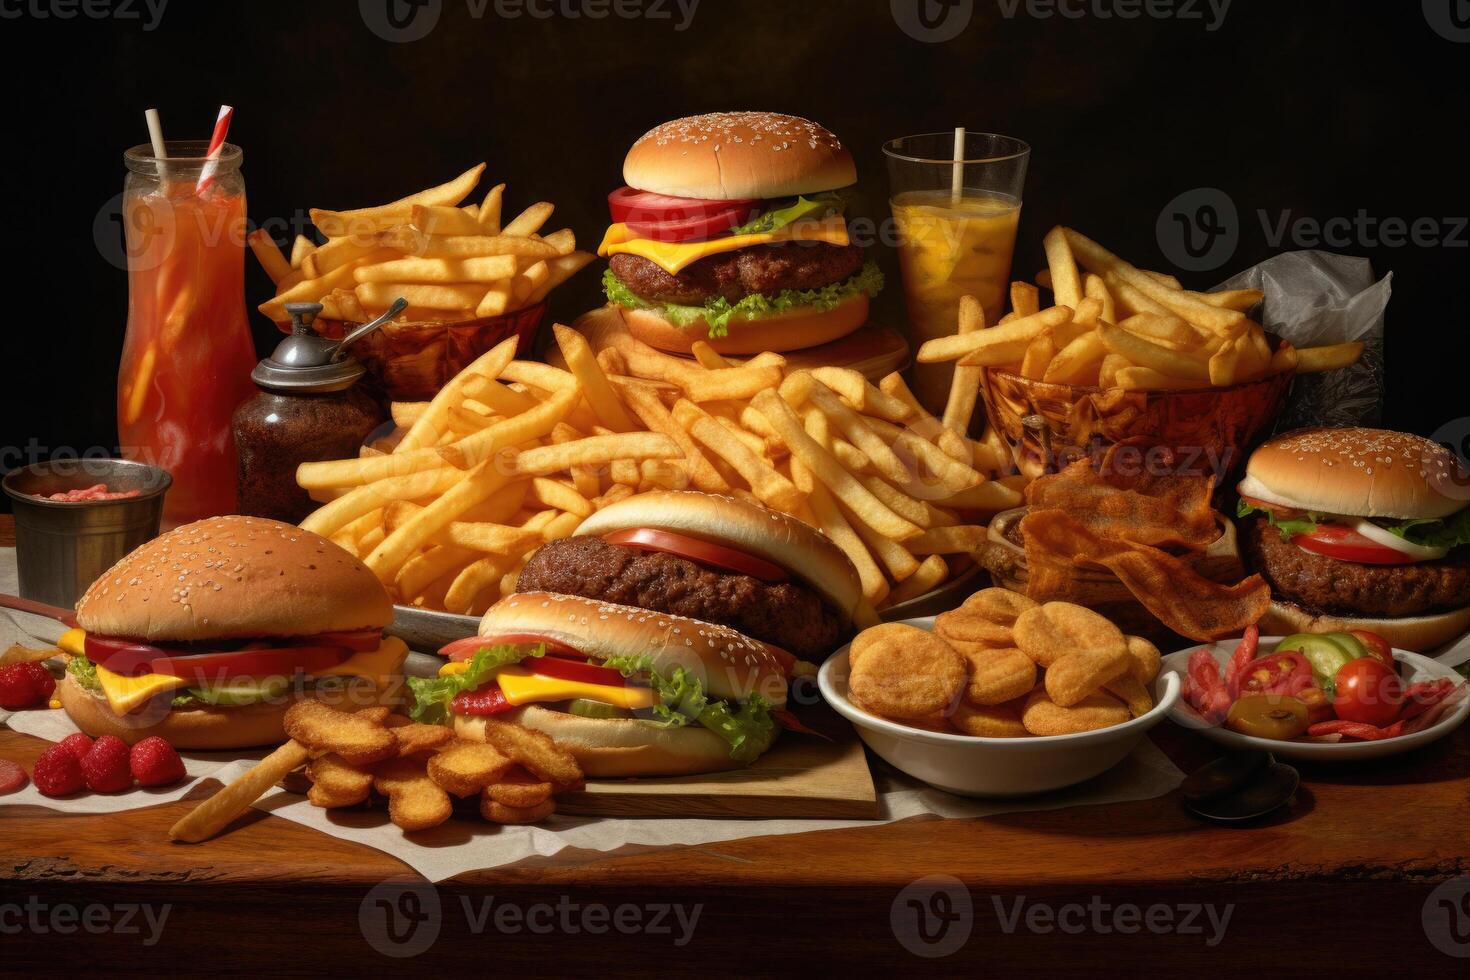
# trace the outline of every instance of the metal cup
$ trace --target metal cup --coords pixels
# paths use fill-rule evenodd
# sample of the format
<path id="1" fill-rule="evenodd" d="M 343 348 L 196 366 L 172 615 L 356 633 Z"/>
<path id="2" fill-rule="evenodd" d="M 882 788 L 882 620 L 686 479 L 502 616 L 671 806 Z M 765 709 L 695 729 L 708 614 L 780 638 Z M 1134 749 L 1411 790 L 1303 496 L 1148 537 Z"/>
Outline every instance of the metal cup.
<path id="1" fill-rule="evenodd" d="M 142 463 L 113 459 L 88 459 L 42 462 L 11 471 L 0 484 L 13 503 L 20 593 L 23 597 L 70 609 L 88 587 L 125 555 L 159 534 L 164 497 L 173 480 L 168 471 Z M 66 502 L 44 499 L 51 494 L 90 487 L 101 482 L 114 492 L 140 491 L 137 497 L 106 501 Z"/>

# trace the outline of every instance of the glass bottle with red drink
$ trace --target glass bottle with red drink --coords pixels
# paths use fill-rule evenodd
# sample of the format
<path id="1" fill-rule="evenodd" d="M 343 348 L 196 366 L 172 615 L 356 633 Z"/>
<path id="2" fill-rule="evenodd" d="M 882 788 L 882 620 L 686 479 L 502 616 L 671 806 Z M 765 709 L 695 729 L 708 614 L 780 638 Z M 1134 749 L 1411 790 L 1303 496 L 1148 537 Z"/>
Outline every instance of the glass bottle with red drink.
<path id="1" fill-rule="evenodd" d="M 164 468 L 174 476 L 163 514 L 166 527 L 234 511 L 237 471 L 231 424 L 235 407 L 255 393 L 250 375 L 256 360 L 244 299 L 244 249 L 246 241 L 246 202 L 239 147 L 225 142 L 216 158 L 209 160 L 207 143 L 171 142 L 166 145 L 167 159 L 159 159 L 149 145 L 135 147 L 124 154 L 128 170 L 122 207 L 128 259 L 129 315 L 118 380 L 118 430 L 123 456 Z"/>

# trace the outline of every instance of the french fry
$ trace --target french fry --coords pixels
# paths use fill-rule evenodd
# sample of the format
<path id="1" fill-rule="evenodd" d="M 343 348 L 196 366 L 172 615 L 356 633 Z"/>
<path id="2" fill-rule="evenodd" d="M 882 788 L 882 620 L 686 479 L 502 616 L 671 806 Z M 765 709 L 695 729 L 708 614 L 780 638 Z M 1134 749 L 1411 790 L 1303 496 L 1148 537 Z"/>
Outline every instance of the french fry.
<path id="1" fill-rule="evenodd" d="M 630 370 L 642 377 L 668 382 L 679 387 L 690 400 L 699 403 L 708 401 L 732 399 L 749 399 L 758 393 L 778 386 L 782 381 L 780 368 L 751 368 L 745 367 L 710 371 L 661 353 L 623 332 L 611 336 L 611 343 L 627 360 Z"/>
<path id="2" fill-rule="evenodd" d="M 798 509 L 807 497 L 765 460 L 754 453 L 715 419 L 703 412 L 690 402 L 682 400 L 674 408 L 673 417 L 681 426 L 739 473 L 761 501 L 781 511 L 790 513 Z"/>
<path id="3" fill-rule="evenodd" d="M 297 234 L 293 242 L 289 260 L 292 269 L 300 269 L 305 259 L 318 249 L 318 245 L 305 235 Z"/>
<path id="4" fill-rule="evenodd" d="M 1074 256 L 1065 231 L 1061 226 L 1056 226 L 1049 231 L 1043 240 L 1054 298 L 1057 305 L 1075 308 L 1082 300 L 1084 293 L 1079 279 L 1077 262 Z"/>
<path id="5" fill-rule="evenodd" d="M 491 523 L 454 521 L 449 526 L 446 535 L 448 542 L 458 547 L 496 555 L 513 554 L 540 539 L 539 529 L 529 530 L 525 528 Z"/>
<path id="6" fill-rule="evenodd" d="M 399 282 L 374 282 L 359 283 L 354 290 L 355 296 L 368 308 L 386 308 L 399 298 L 404 298 L 413 306 L 433 310 L 462 310 L 474 308 L 482 301 L 485 291 L 483 286 L 471 284 L 430 285 Z"/>
<path id="7" fill-rule="evenodd" d="M 446 492 L 457 483 L 461 475 L 447 466 L 374 481 L 358 487 L 318 509 L 300 524 L 303 529 L 328 537 L 340 531 L 343 526 L 396 500 L 414 500 Z M 342 461 L 354 464 L 376 464 L 376 459 Z"/>
<path id="8" fill-rule="evenodd" d="M 1270 368 L 1273 373 L 1282 373 L 1296 370 L 1299 363 L 1299 356 L 1295 347 L 1287 342 L 1283 341 L 1274 353 L 1272 357 Z"/>
<path id="9" fill-rule="evenodd" d="M 1078 260 L 1091 271 L 1100 274 L 1112 273 L 1150 299 L 1186 320 L 1218 333 L 1235 326 L 1245 317 L 1241 312 L 1212 306 L 1167 283 L 1149 275 L 1109 252 L 1101 246 L 1072 229 L 1065 229 L 1066 238 Z"/>
<path id="10" fill-rule="evenodd" d="M 277 284 L 292 274 L 294 266 L 281 251 L 269 234 L 263 229 L 258 228 L 247 234 L 247 241 L 259 262 L 273 282 Z"/>
<path id="11" fill-rule="evenodd" d="M 934 442 L 947 454 L 961 461 L 968 461 L 970 457 L 969 441 L 963 433 L 968 427 L 968 420 L 954 429 L 932 415 L 921 404 L 898 372 L 892 372 L 879 381 L 880 390 L 909 406 L 911 414 L 906 424 L 921 436 Z M 963 391 L 958 392 L 952 382 L 949 399 L 956 401 L 955 410 L 957 419 L 963 416 L 968 395 Z M 978 379 L 971 395 L 978 393 Z M 961 384 L 968 385 L 968 378 L 961 378 Z M 973 413 L 974 405 L 971 401 L 969 410 Z"/>
<path id="12" fill-rule="evenodd" d="M 906 484 L 921 483 L 927 487 L 936 481 L 946 491 L 953 493 L 984 482 L 986 477 L 971 466 L 943 452 L 933 443 L 911 430 L 904 429 L 879 419 L 869 418 L 868 424 L 893 450 L 900 460 L 914 460 L 913 464 L 904 463 L 911 475 Z"/>
<path id="13" fill-rule="evenodd" d="M 294 740 L 289 740 L 234 781 L 203 801 L 169 828 L 168 835 L 171 840 L 189 843 L 199 843 L 217 835 L 290 772 L 306 763 L 310 753 L 307 748 Z"/>
<path id="14" fill-rule="evenodd" d="M 812 488 L 809 503 L 820 528 L 850 559 L 858 571 L 864 597 L 870 604 L 880 603 L 890 590 L 886 577 L 857 533 L 840 511 L 827 488 L 812 475 Z M 793 455 L 792 460 L 793 477 L 796 478 L 798 468 L 805 468 L 799 456 Z"/>
<path id="15" fill-rule="evenodd" d="M 471 235 L 480 234 L 481 228 L 478 219 L 478 214 L 472 215 L 457 207 L 430 205 L 416 205 L 411 208 L 410 225 L 427 235 Z"/>
<path id="16" fill-rule="evenodd" d="M 902 544 L 887 537 L 870 527 L 861 515 L 843 506 L 839 499 L 838 507 L 863 542 L 894 582 L 900 583 L 917 571 L 919 562 Z"/>
<path id="17" fill-rule="evenodd" d="M 916 555 L 949 554 L 975 554 L 986 541 L 987 530 L 984 526 L 974 525 L 953 525 L 931 528 L 920 535 L 904 543 L 904 547 Z"/>
<path id="18" fill-rule="evenodd" d="M 604 425 L 616 432 L 630 432 L 638 427 L 622 404 L 610 383 L 598 364 L 589 344 L 577 330 L 555 323 L 553 328 L 556 341 L 572 373 L 581 384 L 584 394 L 594 413 Z"/>
<path id="19" fill-rule="evenodd" d="M 534 408 L 491 425 L 457 442 L 439 448 L 435 451 L 451 466 L 462 470 L 471 468 L 501 452 L 551 433 L 557 424 L 566 419 L 581 398 L 581 388 L 575 385 L 556 392 Z"/>
<path id="20" fill-rule="evenodd" d="M 1108 351 L 1126 357 L 1134 364 L 1172 378 L 1197 382 L 1209 380 L 1208 361 L 1187 352 L 1177 352 L 1153 343 L 1115 326 L 1104 323 L 1098 329 L 1099 338 Z"/>
<path id="21" fill-rule="evenodd" d="M 1144 366 L 1132 366 L 1119 370 L 1115 378 L 1116 387 L 1131 390 L 1186 390 L 1199 388 L 1208 384 L 1208 378 L 1191 380 L 1163 373 L 1153 368 Z"/>
<path id="22" fill-rule="evenodd" d="M 390 535 L 363 561 L 384 583 L 391 583 L 405 562 L 427 542 L 456 519 L 467 509 L 483 501 L 510 482 L 512 474 L 497 472 L 488 461 L 463 474 L 463 478 Z"/>
<path id="23" fill-rule="evenodd" d="M 1010 287 L 1010 295 L 1012 307 L 1012 312 L 1017 318 L 1032 315 L 1040 311 L 1038 288 L 1023 281 L 1014 281 Z"/>
<path id="24" fill-rule="evenodd" d="M 1030 342 L 1023 357 L 1019 371 L 1023 377 L 1040 380 L 1044 378 L 1048 367 L 1058 351 L 1051 332 L 1041 334 Z"/>
<path id="25" fill-rule="evenodd" d="M 1226 290 L 1208 293 L 1191 293 L 1192 296 L 1209 305 L 1247 313 L 1264 299 L 1264 293 L 1257 289 L 1241 289 L 1237 290 Z"/>
<path id="26" fill-rule="evenodd" d="M 1127 318 L 1116 325 L 1120 328 L 1152 342 L 1180 350 L 1199 346 L 1202 339 L 1187 322 L 1173 315 L 1163 315 L 1148 313 L 1140 313 Z"/>
<path id="27" fill-rule="evenodd" d="M 888 608 L 921 596 L 937 587 L 945 580 L 949 571 L 947 564 L 941 555 L 935 554 L 926 557 L 909 577 L 896 585 L 888 595 L 880 608 Z"/>
<path id="28" fill-rule="evenodd" d="M 511 336 L 480 356 L 436 394 L 423 414 L 400 442 L 396 452 L 403 453 L 429 445 L 442 432 L 449 408 L 463 399 L 466 386 L 477 376 L 494 379 L 514 358 L 519 339 Z"/>
<path id="29" fill-rule="evenodd" d="M 674 440 L 682 452 L 683 462 L 688 468 L 691 481 L 697 489 L 709 493 L 727 493 L 731 485 L 712 465 L 695 440 L 670 412 L 650 386 L 636 383 L 623 385 L 622 390 L 629 407 L 651 431 L 661 433 Z"/>
<path id="30" fill-rule="evenodd" d="M 958 334 L 929 340 L 921 346 L 916 359 L 921 363 L 936 363 L 954 360 L 968 359 L 988 348 L 1006 345 L 1007 350 L 1020 350 L 1014 360 L 1018 361 L 1026 345 L 1045 329 L 1070 321 L 1074 311 L 1067 307 L 1055 306 L 1028 317 L 1018 318 L 1007 323 L 965 334 Z"/>
<path id="31" fill-rule="evenodd" d="M 536 502 L 584 518 L 591 515 L 594 511 L 591 502 L 573 487 L 547 477 L 536 477 L 531 480 L 530 498 Z M 645 466 L 659 461 L 643 461 Z"/>
<path id="32" fill-rule="evenodd" d="M 1125 356 L 1109 353 L 1104 357 L 1099 369 L 1099 386 L 1105 389 L 1115 387 L 1117 372 L 1132 365 Z"/>
<path id="33" fill-rule="evenodd" d="M 895 483 L 906 484 L 913 478 L 910 471 L 888 445 L 868 424 L 864 419 L 840 400 L 837 395 L 807 372 L 798 372 L 789 376 L 780 388 L 782 397 L 797 407 L 808 400 L 818 409 L 860 450 L 865 454 L 880 473 Z"/>
<path id="34" fill-rule="evenodd" d="M 516 260 L 513 255 L 475 257 L 454 260 L 407 257 L 355 268 L 354 277 L 356 282 L 392 283 L 396 282 L 426 284 L 430 283 L 465 284 L 472 282 L 508 279 L 516 274 Z"/>
<path id="35" fill-rule="evenodd" d="M 1101 305 L 1099 319 L 1111 323 L 1117 323 L 1117 315 L 1113 297 L 1107 285 L 1101 277 L 1093 273 L 1089 273 L 1084 277 L 1083 284 L 1085 297 L 1098 299 Z"/>
<path id="36" fill-rule="evenodd" d="M 812 369 L 811 376 L 838 394 L 858 412 L 883 418 L 891 422 L 902 422 L 914 415 L 914 409 L 912 405 L 887 393 L 871 384 L 861 372 L 849 368 L 820 367 Z"/>
<path id="37" fill-rule="evenodd" d="M 556 473 L 575 465 L 605 466 L 618 459 L 668 459 L 679 458 L 683 455 L 677 443 L 668 436 L 657 432 L 647 432 L 586 437 L 577 441 L 534 448 L 523 451 L 507 462 L 507 467 L 512 474 L 526 477 Z"/>
<path id="38" fill-rule="evenodd" d="M 487 193 L 478 211 L 477 220 L 480 227 L 478 234 L 490 236 L 499 234 L 504 190 L 506 186 L 503 182 L 491 188 Z"/>
<path id="39" fill-rule="evenodd" d="M 596 257 L 593 253 L 577 251 L 567 255 L 560 255 L 547 261 L 548 273 L 546 278 L 534 288 L 526 301 L 526 305 L 533 305 L 542 301 L 548 293 L 592 262 Z"/>
<path id="40" fill-rule="evenodd" d="M 320 209 L 310 209 L 311 220 L 321 232 L 331 238 L 382 230 L 407 222 L 412 215 L 414 204 L 456 206 L 474 189 L 485 169 L 485 164 L 481 163 L 448 183 L 424 190 L 382 207 L 337 212 Z"/>
<path id="41" fill-rule="evenodd" d="M 1093 330 L 1078 337 L 1055 355 L 1043 375 L 1044 380 L 1049 383 L 1081 385 L 1095 383 L 1101 362 L 1108 351 L 1099 332 Z"/>
<path id="42" fill-rule="evenodd" d="M 457 574 L 445 595 L 443 602 L 446 611 L 463 615 L 469 613 L 477 596 L 485 590 L 497 584 L 514 558 L 503 554 L 495 554 L 474 561 L 467 565 Z M 539 535 L 534 535 L 535 540 L 539 540 Z"/>
<path id="43" fill-rule="evenodd" d="M 708 342 L 703 340 L 696 340 L 691 345 L 691 353 L 699 364 L 706 369 L 717 370 L 732 366 L 722 355 L 718 354 Z"/>
<path id="44" fill-rule="evenodd" d="M 472 550 L 449 545 L 437 545 L 409 559 L 400 570 L 394 584 L 401 600 L 407 602 L 422 594 L 437 581 L 484 557 Z M 446 587 L 452 587 L 451 583 L 446 583 Z"/>
<path id="45" fill-rule="evenodd" d="M 548 202 L 539 202 L 527 208 L 519 215 L 505 226 L 502 233 L 507 236 L 523 237 L 531 235 L 538 231 L 550 217 L 554 210 L 554 205 Z"/>

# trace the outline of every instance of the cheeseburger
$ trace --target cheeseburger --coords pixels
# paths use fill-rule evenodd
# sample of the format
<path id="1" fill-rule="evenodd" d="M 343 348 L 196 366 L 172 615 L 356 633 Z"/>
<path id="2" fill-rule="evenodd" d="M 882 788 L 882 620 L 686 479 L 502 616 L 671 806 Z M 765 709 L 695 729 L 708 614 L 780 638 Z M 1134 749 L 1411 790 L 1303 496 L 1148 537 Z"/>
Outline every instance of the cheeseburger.
<path id="1" fill-rule="evenodd" d="M 517 580 L 517 590 L 556 592 L 641 608 L 727 626 L 805 660 L 820 661 L 832 653 L 848 634 L 863 599 L 859 577 L 848 557 L 822 533 L 795 518 L 740 499 L 691 491 L 660 491 L 631 496 L 606 507 L 586 519 L 572 537 L 548 543 L 532 555 Z"/>
<path id="2" fill-rule="evenodd" d="M 258 518 L 220 517 L 183 526 L 139 547 L 96 581 L 76 605 L 77 628 L 62 636 L 61 647 L 72 655 L 57 694 L 69 717 L 88 735 L 114 734 L 131 743 L 155 734 L 184 749 L 231 749 L 283 742 L 283 716 L 291 704 L 306 696 L 351 706 L 385 701 L 397 695 L 407 649 L 401 641 L 382 636 L 393 617 L 392 601 L 376 577 L 356 558 L 322 537 L 286 524 Z"/>
<path id="3" fill-rule="evenodd" d="M 1245 478 L 1238 486 L 1240 517 L 1254 519 L 1246 536 L 1248 551 L 1276 597 L 1261 628 L 1279 633 L 1365 629 L 1382 635 L 1395 646 L 1413 651 L 1432 650 L 1465 632 L 1470 623 L 1470 478 L 1452 452 L 1420 436 L 1367 428 L 1317 428 L 1293 432 L 1265 443 L 1250 457 Z"/>
<path id="4" fill-rule="evenodd" d="M 408 680 L 415 697 L 414 718 L 431 723 L 451 723 L 460 736 L 483 740 L 486 725 L 501 718 L 544 733 L 571 752 L 588 776 L 607 777 L 691 774 L 737 768 L 751 763 L 772 744 L 782 723 L 799 728 L 785 711 L 791 657 L 728 628 L 644 609 L 546 592 L 526 592 L 504 598 L 483 616 L 478 636 L 455 642 L 441 651 L 450 658 L 437 678 Z"/>
<path id="5" fill-rule="evenodd" d="M 794 116 L 759 112 L 724 112 L 684 118 L 657 126 L 634 143 L 623 164 L 624 185 L 609 196 L 612 223 L 598 251 L 611 262 L 603 281 L 609 301 L 623 309 L 631 334 L 649 344 L 668 351 L 688 352 L 695 340 L 707 340 L 718 352 L 735 354 L 793 350 L 833 341 L 859 328 L 867 318 L 869 299 L 882 287 L 882 276 L 849 239 L 842 189 L 856 183 L 853 157 L 833 134 L 814 122 Z"/>

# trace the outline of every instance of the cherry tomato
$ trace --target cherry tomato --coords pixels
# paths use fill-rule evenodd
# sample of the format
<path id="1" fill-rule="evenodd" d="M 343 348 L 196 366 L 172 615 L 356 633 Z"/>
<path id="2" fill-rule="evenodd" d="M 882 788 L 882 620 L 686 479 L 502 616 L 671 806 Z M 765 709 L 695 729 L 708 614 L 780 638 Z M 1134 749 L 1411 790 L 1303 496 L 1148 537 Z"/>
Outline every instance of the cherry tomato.
<path id="1" fill-rule="evenodd" d="M 764 560 L 730 548 L 675 532 L 646 528 L 619 530 L 603 537 L 608 543 L 641 549 L 672 554 L 706 566 L 746 575 L 770 582 L 786 581 L 789 577 L 783 569 Z"/>
<path id="2" fill-rule="evenodd" d="M 1396 672 L 1375 658 L 1365 657 L 1351 661 L 1339 670 L 1335 679 L 1334 711 L 1341 720 L 1376 726 L 1386 726 L 1399 716 L 1403 702 L 1402 684 Z"/>
<path id="3" fill-rule="evenodd" d="M 1246 667 L 1239 678 L 1239 696 L 1262 694 L 1293 695 L 1315 684 L 1311 664 L 1301 653 L 1293 651 L 1271 653 L 1258 658 Z"/>
<path id="4" fill-rule="evenodd" d="M 516 706 L 508 701 L 498 684 L 492 683 L 481 687 L 477 690 L 464 692 L 454 697 L 451 702 L 451 713 L 476 716 L 495 715 L 513 710 Z"/>
<path id="5" fill-rule="evenodd" d="M 438 652 L 452 661 L 468 661 L 482 648 L 504 645 L 519 646 L 543 645 L 548 653 L 573 658 L 586 659 L 581 653 L 570 647 L 546 636 L 533 633 L 504 633 L 488 636 L 474 636 L 455 641 L 441 648 Z"/>
<path id="6" fill-rule="evenodd" d="M 1344 525 L 1320 524 L 1313 533 L 1294 535 L 1291 542 L 1307 551 L 1340 560 L 1366 564 L 1400 565 L 1412 563 L 1414 559 L 1402 552 L 1378 543 Z"/>
<path id="7" fill-rule="evenodd" d="M 599 666 L 595 666 L 584 660 L 580 661 L 553 656 L 547 656 L 534 660 L 523 663 L 535 674 L 597 685 L 622 687 L 626 686 L 626 680 L 619 671 Z"/>
<path id="8" fill-rule="evenodd" d="M 759 199 L 726 199 L 722 200 L 679 197 L 638 190 L 624 185 L 608 195 L 608 201 L 612 220 L 616 222 L 637 221 L 650 222 L 679 221 L 739 207 L 752 208 L 759 203 Z"/>
<path id="9" fill-rule="evenodd" d="M 1364 630 L 1354 630 L 1350 632 L 1364 647 L 1368 655 L 1397 670 L 1397 663 L 1394 658 L 1391 644 L 1384 638 L 1376 633 Z"/>

